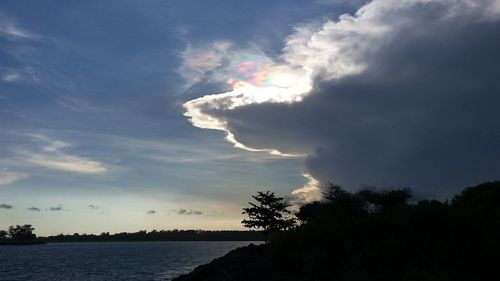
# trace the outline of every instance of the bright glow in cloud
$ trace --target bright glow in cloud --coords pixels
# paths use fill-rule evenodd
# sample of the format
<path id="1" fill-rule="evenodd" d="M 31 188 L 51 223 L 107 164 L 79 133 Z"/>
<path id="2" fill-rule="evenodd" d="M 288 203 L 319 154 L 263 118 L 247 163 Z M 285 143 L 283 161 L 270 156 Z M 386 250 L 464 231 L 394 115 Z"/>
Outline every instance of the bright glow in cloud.
<path id="1" fill-rule="evenodd" d="M 186 81 L 185 88 L 188 88 L 202 80 L 206 75 L 222 66 L 224 58 L 228 55 L 228 51 L 232 45 L 230 42 L 224 41 L 218 41 L 213 43 L 210 47 L 195 48 L 190 45 L 181 53 L 181 56 L 183 63 L 178 71 L 185 80 Z"/>
<path id="2" fill-rule="evenodd" d="M 226 111 L 253 104 L 268 103 L 291 103 L 300 102 L 305 95 L 312 89 L 309 75 L 299 68 L 275 63 L 265 55 L 257 51 L 239 51 L 230 48 L 231 44 L 226 44 L 224 48 L 215 44 L 214 50 L 210 50 L 200 54 L 195 54 L 184 63 L 184 70 L 191 68 L 193 72 L 208 76 L 210 80 L 223 81 L 232 87 L 231 91 L 219 94 L 207 95 L 184 103 L 185 113 L 194 126 L 206 129 L 220 130 L 226 132 L 226 140 L 232 143 L 236 147 L 250 151 L 266 152 L 273 155 L 288 156 L 303 156 L 296 153 L 284 153 L 272 148 L 256 148 L 250 147 L 238 141 L 228 128 L 226 120 L 211 113 L 217 111 Z M 206 60 L 206 54 L 220 54 L 222 49 L 224 50 L 224 57 L 216 56 L 216 60 Z M 223 60 L 227 61 L 226 65 L 221 64 Z"/>
<path id="3" fill-rule="evenodd" d="M 308 181 L 304 186 L 297 189 L 292 192 L 292 196 L 293 195 L 299 198 L 301 202 L 309 202 L 321 199 L 322 198 L 321 187 L 320 182 L 310 175 L 306 173 L 303 173 L 303 175 Z"/>

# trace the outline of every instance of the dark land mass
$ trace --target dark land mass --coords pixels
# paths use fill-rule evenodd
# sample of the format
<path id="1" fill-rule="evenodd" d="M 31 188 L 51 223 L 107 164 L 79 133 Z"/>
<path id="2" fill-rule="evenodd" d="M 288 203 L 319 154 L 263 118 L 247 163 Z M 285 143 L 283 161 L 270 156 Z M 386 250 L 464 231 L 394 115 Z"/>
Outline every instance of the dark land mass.
<path id="1" fill-rule="evenodd" d="M 81 234 L 77 233 L 71 234 L 61 234 L 53 236 L 41 237 L 41 239 L 49 243 L 72 242 L 118 242 L 141 241 L 262 241 L 264 237 L 261 231 L 217 231 L 195 230 L 154 230 L 148 232 L 144 230 L 143 231 L 133 232 L 127 232 L 112 234 L 104 232 L 99 235 L 91 234 Z"/>
<path id="2" fill-rule="evenodd" d="M 6 240 L 0 240 L 0 246 L 11 246 L 28 245 L 35 245 L 46 244 L 46 242 L 42 240 L 38 239 L 37 240 L 27 241 Z"/>
<path id="3" fill-rule="evenodd" d="M 188 274 L 178 277 L 173 281 L 286 280 L 321 281 L 325 280 L 348 281 L 378 280 L 382 281 L 401 280 L 409 281 L 476 280 L 496 280 L 500 274 L 500 181 L 481 184 L 468 188 L 451 200 L 444 202 L 433 200 L 411 202 L 409 189 L 375 190 L 363 190 L 356 193 L 350 193 L 334 185 L 330 186 L 323 201 L 310 203 L 303 206 L 297 215 L 301 222 L 300 226 L 288 231 L 275 234 L 267 245 L 253 245 L 237 249 L 205 265 L 200 266 Z"/>

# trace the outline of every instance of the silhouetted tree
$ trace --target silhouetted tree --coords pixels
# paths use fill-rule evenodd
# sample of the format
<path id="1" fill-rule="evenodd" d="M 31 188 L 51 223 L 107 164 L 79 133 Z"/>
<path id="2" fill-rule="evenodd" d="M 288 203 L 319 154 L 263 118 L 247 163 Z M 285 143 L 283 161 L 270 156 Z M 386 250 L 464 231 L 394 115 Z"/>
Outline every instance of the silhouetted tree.
<path id="1" fill-rule="evenodd" d="M 287 209 L 290 205 L 284 202 L 283 198 L 275 196 L 274 192 L 267 191 L 265 192 L 259 191 L 256 195 L 251 196 L 259 203 L 255 204 L 249 201 L 250 207 L 244 208 L 242 214 L 246 214 L 250 218 L 242 220 L 242 224 L 246 227 L 251 228 L 263 229 L 265 237 L 266 243 L 268 234 L 277 231 L 289 229 L 295 225 L 295 220 L 288 216 L 292 213 Z"/>
<path id="2" fill-rule="evenodd" d="M 8 232 L 4 230 L 0 230 L 0 240 L 5 239 L 7 237 L 8 233 Z"/>
<path id="3" fill-rule="evenodd" d="M 400 189 L 382 190 L 377 191 L 375 190 L 369 190 L 365 189 L 360 191 L 355 194 L 365 205 L 365 207 L 373 207 L 376 209 L 387 208 L 389 207 L 400 206 L 408 203 L 408 201 L 411 197 L 411 190 L 408 188 L 398 188 Z"/>
<path id="4" fill-rule="evenodd" d="M 301 206 L 298 213 L 296 215 L 299 220 L 304 223 L 312 222 L 313 221 L 317 220 L 321 216 L 323 209 L 325 205 L 322 203 L 317 201 L 313 201 L 315 202 L 308 203 Z"/>
<path id="5" fill-rule="evenodd" d="M 36 238 L 36 234 L 33 234 L 34 229 L 31 225 L 25 224 L 27 225 L 22 225 L 10 226 L 8 230 L 9 236 L 13 239 L 19 241 L 27 241 L 32 240 Z"/>
<path id="6" fill-rule="evenodd" d="M 326 201 L 326 206 L 330 216 L 340 217 L 356 215 L 364 212 L 364 204 L 360 197 L 345 190 L 339 185 L 330 183 L 325 187 L 325 192 L 322 193 Z"/>

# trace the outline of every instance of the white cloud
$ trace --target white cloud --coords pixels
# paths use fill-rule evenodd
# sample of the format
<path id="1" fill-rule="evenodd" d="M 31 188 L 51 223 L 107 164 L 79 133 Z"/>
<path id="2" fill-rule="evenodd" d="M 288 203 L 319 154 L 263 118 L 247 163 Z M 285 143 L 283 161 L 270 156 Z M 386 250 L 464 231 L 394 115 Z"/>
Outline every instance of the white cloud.
<path id="1" fill-rule="evenodd" d="M 322 198 L 322 194 L 321 183 L 313 177 L 307 173 L 303 173 L 303 176 L 307 179 L 307 183 L 303 186 L 296 189 L 292 192 L 292 195 L 296 196 L 299 204 L 305 202 L 309 202 L 319 200 Z"/>
<path id="2" fill-rule="evenodd" d="M 19 73 L 14 71 L 10 71 L 5 73 L 2 75 L 2 80 L 8 82 L 14 82 L 18 81 L 21 77 Z"/>
<path id="3" fill-rule="evenodd" d="M 9 18 L 0 16 L 0 36 L 1 36 L 13 39 L 39 39 L 40 37 L 41 36 L 35 34 L 20 27 L 13 20 Z"/>
<path id="4" fill-rule="evenodd" d="M 0 185 L 7 185 L 11 183 L 19 180 L 25 177 L 26 176 L 24 173 L 7 170 L 3 169 L 5 170 L 0 170 Z"/>
<path id="5" fill-rule="evenodd" d="M 35 164 L 40 166 L 57 170 L 88 174 L 105 172 L 107 169 L 99 162 L 76 156 L 67 155 L 61 152 L 54 154 L 50 154 L 24 153 L 25 159 L 28 163 Z"/>
<path id="6" fill-rule="evenodd" d="M 63 148 L 71 147 L 69 143 L 59 140 L 53 140 L 45 136 L 32 134 L 31 137 L 41 142 L 39 150 L 33 150 L 19 149 L 15 152 L 21 157 L 22 161 L 28 163 L 51 169 L 86 174 L 94 174 L 106 172 L 108 170 L 103 163 L 90 159 L 70 154 L 62 151 Z"/>

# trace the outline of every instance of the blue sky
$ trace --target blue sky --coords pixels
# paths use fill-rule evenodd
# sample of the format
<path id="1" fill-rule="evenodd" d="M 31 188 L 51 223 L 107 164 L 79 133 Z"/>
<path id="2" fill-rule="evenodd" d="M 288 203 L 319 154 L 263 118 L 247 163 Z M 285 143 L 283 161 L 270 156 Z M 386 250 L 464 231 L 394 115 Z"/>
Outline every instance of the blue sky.
<path id="1" fill-rule="evenodd" d="M 222 133 L 194 128 L 183 115 L 182 103 L 194 97 L 220 91 L 220 83 L 198 83 L 188 90 L 189 81 L 178 72 L 183 63 L 182 53 L 190 46 L 201 48 L 214 42 L 224 40 L 236 45 L 251 46 L 274 55 L 280 52 L 284 36 L 290 32 L 293 24 L 312 18 L 340 12 L 335 7 L 327 6 L 332 12 L 324 13 L 324 4 L 312 4 L 308 1 L 266 1 L 258 2 L 234 1 L 84 1 L 71 3 L 63 1 L 1 1 L 0 6 L 0 59 L 1 63 L 0 118 L 2 129 L 0 133 L 1 174 L 0 202 L 14 207 L 10 209 L 0 209 L 0 229 L 12 224 L 32 223 L 41 235 L 65 232 L 135 231 L 139 229 L 174 228 L 240 229 L 240 209 L 251 194 L 266 187 L 285 195 L 304 182 L 301 172 L 302 161 L 243 151 L 224 141 Z M 180 209 L 201 211 L 203 215 L 178 215 Z M 51 207 L 62 206 L 61 210 L 51 211 Z M 156 215 L 146 214 L 150 210 L 156 210 Z M 31 206 L 41 210 L 28 211 Z M 93 210 L 89 205 L 99 206 Z"/>
<path id="2" fill-rule="evenodd" d="M 12 224 L 33 224 L 39 234 L 113 232 L 176 228 L 241 229 L 241 209 L 257 190 L 270 189 L 288 198 L 294 204 L 319 198 L 321 186 L 331 180 L 353 190 L 365 185 L 413 187 L 417 197 L 447 198 L 465 186 L 497 178 L 500 165 L 500 134 L 498 60 L 500 4 L 495 0 L 481 0 L 482 6 L 463 0 L 365 1 L 326 0 L 318 1 L 5 1 L 0 4 L 0 230 Z"/>

